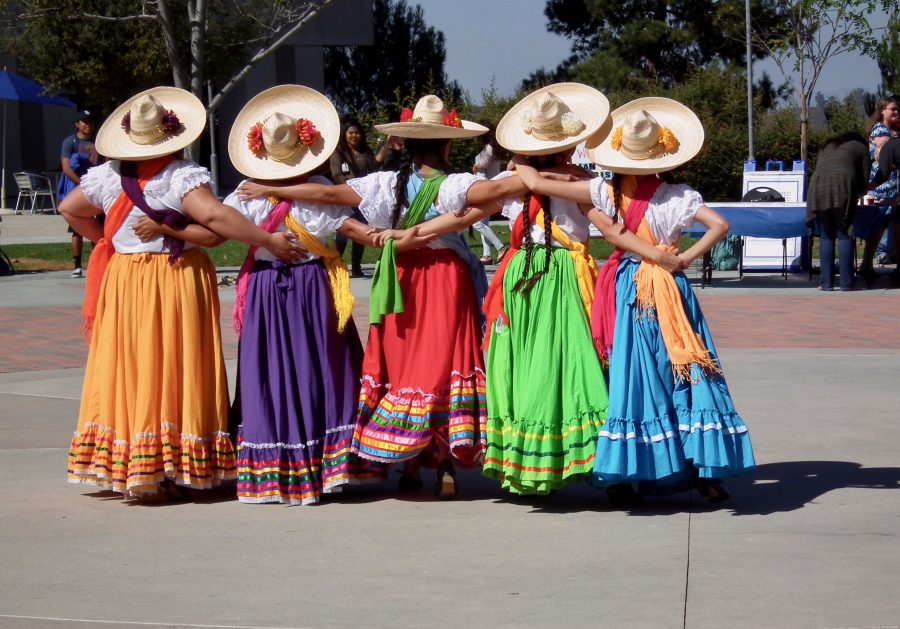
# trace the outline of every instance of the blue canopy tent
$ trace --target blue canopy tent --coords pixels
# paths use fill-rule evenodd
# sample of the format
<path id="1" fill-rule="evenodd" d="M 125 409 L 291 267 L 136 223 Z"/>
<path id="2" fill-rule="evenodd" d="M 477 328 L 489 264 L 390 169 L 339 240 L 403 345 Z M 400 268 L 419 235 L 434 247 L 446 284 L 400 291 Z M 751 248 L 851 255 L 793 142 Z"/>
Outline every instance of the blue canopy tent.
<path id="1" fill-rule="evenodd" d="M 6 204 L 6 124 L 7 117 L 6 110 L 8 101 L 26 102 L 75 108 L 75 104 L 64 98 L 48 96 L 45 92 L 45 88 L 30 80 L 4 69 L 0 74 L 0 98 L 3 102 L 2 141 L 2 172 L 0 182 L 0 204 L 5 210 Z"/>

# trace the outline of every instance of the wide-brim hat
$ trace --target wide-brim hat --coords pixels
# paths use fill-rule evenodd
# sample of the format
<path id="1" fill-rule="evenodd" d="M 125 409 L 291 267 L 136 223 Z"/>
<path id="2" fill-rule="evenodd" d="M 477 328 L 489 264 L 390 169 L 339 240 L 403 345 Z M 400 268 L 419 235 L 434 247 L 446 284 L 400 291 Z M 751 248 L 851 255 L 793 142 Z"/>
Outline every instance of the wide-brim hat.
<path id="1" fill-rule="evenodd" d="M 497 125 L 496 138 L 499 144 L 513 153 L 524 155 L 544 155 L 560 152 L 574 147 L 590 138 L 596 145 L 604 138 L 603 133 L 608 131 L 609 125 L 603 125 L 608 121 L 610 108 L 608 100 L 601 92 L 590 86 L 572 82 L 566 82 L 550 85 L 532 92 L 519 101 L 508 111 Z M 548 113 L 553 114 L 542 121 L 538 117 Z"/>
<path id="2" fill-rule="evenodd" d="M 624 174 L 652 174 L 672 170 L 688 162 L 701 150 L 704 140 L 704 130 L 701 122 L 694 112 L 684 105 L 674 100 L 661 97 L 643 97 L 630 102 L 612 112 L 612 133 L 596 147 L 587 147 L 586 152 L 591 161 L 612 172 Z M 613 143 L 627 143 L 626 122 L 638 118 L 655 120 L 659 127 L 673 135 L 677 145 L 673 150 L 666 150 L 660 145 L 659 150 L 651 151 L 645 156 L 630 156 L 623 152 L 623 145 L 613 149 Z"/>
<path id="3" fill-rule="evenodd" d="M 207 118 L 204 105 L 197 97 L 183 89 L 167 86 L 159 86 L 144 91 L 133 96 L 117 108 L 105 121 L 97 133 L 95 144 L 97 152 L 109 159 L 143 161 L 178 152 L 193 143 L 204 130 Z M 174 113 L 180 125 L 172 131 L 168 131 L 158 140 L 151 143 L 142 143 L 135 141 L 124 125 L 126 114 L 130 114 L 133 105 L 146 97 L 153 97 L 165 111 Z"/>
<path id="4" fill-rule="evenodd" d="M 333 104 L 323 95 L 314 89 L 300 85 L 281 85 L 266 90 L 252 98 L 243 108 L 237 116 L 229 134 L 228 153 L 234 167 L 245 176 L 260 179 L 286 179 L 313 171 L 330 158 L 340 139 L 340 118 Z M 297 145 L 296 153 L 285 159 L 276 159 L 263 147 L 255 152 L 248 137 L 258 123 L 264 125 L 269 118 L 278 114 L 296 120 L 305 119 L 312 123 L 319 135 L 308 145 Z"/>
<path id="5" fill-rule="evenodd" d="M 440 98 L 434 95 L 428 95 L 421 98 L 412 111 L 404 110 L 404 116 L 409 117 L 405 121 L 375 125 L 375 129 L 380 133 L 397 137 L 413 139 L 456 139 L 476 137 L 490 131 L 487 127 L 471 121 L 454 118 L 455 122 L 461 126 L 446 123 L 448 116 L 455 115 L 455 112 L 448 112 Z"/>

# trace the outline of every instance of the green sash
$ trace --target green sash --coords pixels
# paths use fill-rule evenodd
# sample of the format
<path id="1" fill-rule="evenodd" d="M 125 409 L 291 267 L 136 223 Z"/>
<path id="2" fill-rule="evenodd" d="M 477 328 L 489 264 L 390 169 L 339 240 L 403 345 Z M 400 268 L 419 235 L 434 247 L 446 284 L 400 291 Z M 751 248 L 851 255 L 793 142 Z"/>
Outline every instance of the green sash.
<path id="1" fill-rule="evenodd" d="M 370 294 L 370 324 L 381 324 L 384 314 L 395 314 L 404 312 L 403 301 L 396 269 L 394 241 L 390 240 L 385 245 L 375 267 Z M 401 222 L 399 229 L 407 229 L 420 223 L 428 210 L 433 204 L 437 196 L 442 182 L 448 177 L 444 174 L 426 179 L 412 201 L 408 211 Z"/>

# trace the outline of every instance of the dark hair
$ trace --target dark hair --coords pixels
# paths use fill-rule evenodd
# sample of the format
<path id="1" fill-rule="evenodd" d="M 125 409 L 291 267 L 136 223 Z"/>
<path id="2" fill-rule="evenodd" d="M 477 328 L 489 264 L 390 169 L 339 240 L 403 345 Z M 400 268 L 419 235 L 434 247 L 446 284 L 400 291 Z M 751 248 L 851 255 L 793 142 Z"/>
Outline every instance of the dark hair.
<path id="1" fill-rule="evenodd" d="M 535 249 L 542 246 L 533 242 L 531 232 L 531 219 L 529 213 L 529 207 L 535 194 L 527 191 L 523 203 L 524 240 L 523 247 L 526 252 L 525 262 L 520 279 L 514 285 L 513 290 L 526 295 L 536 284 L 541 277 L 549 271 L 552 260 L 552 213 L 548 197 L 541 195 L 536 197 L 544 212 L 544 266 L 540 271 L 530 274 L 533 255 Z M 537 169 L 547 168 L 556 164 L 556 154 L 545 155 L 528 157 L 528 162 Z"/>
<path id="2" fill-rule="evenodd" d="M 351 177 L 360 177 L 369 173 L 363 172 L 358 172 L 356 161 L 353 157 L 352 151 L 346 140 L 346 134 L 349 129 L 355 127 L 359 130 L 361 137 L 360 147 L 357 150 L 363 154 L 374 155 L 367 143 L 365 131 L 363 127 L 357 120 L 351 118 L 343 121 L 341 125 L 339 139 L 335 151 L 340 157 L 341 161 L 345 163 L 350 170 Z"/>
<path id="3" fill-rule="evenodd" d="M 900 98 L 896 95 L 889 96 L 885 96 L 878 100 L 872 115 L 870 116 L 866 131 L 866 137 L 869 137 L 875 125 L 883 121 L 883 111 L 889 104 L 893 103 L 900 107 Z"/>
<path id="4" fill-rule="evenodd" d="M 867 146 L 867 142 L 862 134 L 856 131 L 852 131 L 831 137 L 825 141 L 823 148 L 834 147 L 850 142 L 859 142 Z"/>
<path id="5" fill-rule="evenodd" d="M 449 143 L 450 139 L 417 139 L 409 138 L 405 140 L 402 158 L 398 170 L 398 175 L 395 190 L 395 204 L 391 216 L 391 227 L 395 229 L 398 225 L 401 209 L 410 203 L 406 196 L 406 188 L 415 163 L 421 162 L 423 158 L 428 158 L 438 167 L 446 172 L 452 170 L 452 166 L 446 160 L 443 155 L 444 146 Z"/>
<path id="6" fill-rule="evenodd" d="M 478 123 L 488 128 L 488 132 L 479 137 L 483 145 L 487 145 L 490 144 L 494 152 L 495 156 L 498 155 L 501 148 L 497 142 L 496 137 L 496 129 L 494 124 L 487 120 L 483 119 L 478 121 Z"/>

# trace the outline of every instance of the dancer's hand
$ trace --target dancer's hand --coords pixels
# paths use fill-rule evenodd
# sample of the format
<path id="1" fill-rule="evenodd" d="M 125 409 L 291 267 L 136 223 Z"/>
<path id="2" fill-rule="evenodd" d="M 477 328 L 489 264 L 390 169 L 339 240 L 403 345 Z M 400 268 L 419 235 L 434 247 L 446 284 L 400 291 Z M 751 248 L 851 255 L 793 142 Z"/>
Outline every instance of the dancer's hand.
<path id="1" fill-rule="evenodd" d="M 272 234 L 265 248 L 276 257 L 284 262 L 291 264 L 296 264 L 308 258 L 309 256 L 308 252 L 304 249 L 295 241 L 295 237 L 289 232 L 277 232 Z"/>
<path id="2" fill-rule="evenodd" d="M 380 247 L 384 247 L 389 240 L 398 240 L 404 236 L 407 230 L 393 229 L 378 229 L 372 228 L 366 234 L 372 236 L 375 246 Z"/>
<path id="3" fill-rule="evenodd" d="M 276 189 L 253 181 L 246 181 L 240 185 L 237 191 L 241 199 L 245 201 L 248 200 L 264 197 L 274 193 Z"/>
<path id="4" fill-rule="evenodd" d="M 163 227 L 148 217 L 144 216 L 139 219 L 132 229 L 136 236 L 143 242 L 148 242 L 156 239 L 165 234 Z"/>
<path id="5" fill-rule="evenodd" d="M 416 226 L 410 229 L 405 230 L 405 234 L 395 242 L 396 251 L 403 252 L 423 247 L 433 240 L 437 236 L 434 234 L 423 236 L 419 236 L 419 227 Z"/>
<path id="6" fill-rule="evenodd" d="M 677 255 L 669 252 L 662 251 L 656 262 L 663 269 L 671 273 L 675 273 L 687 269 L 688 263 Z"/>

